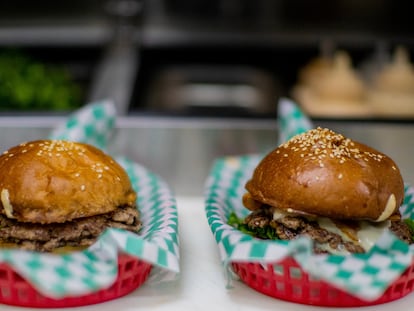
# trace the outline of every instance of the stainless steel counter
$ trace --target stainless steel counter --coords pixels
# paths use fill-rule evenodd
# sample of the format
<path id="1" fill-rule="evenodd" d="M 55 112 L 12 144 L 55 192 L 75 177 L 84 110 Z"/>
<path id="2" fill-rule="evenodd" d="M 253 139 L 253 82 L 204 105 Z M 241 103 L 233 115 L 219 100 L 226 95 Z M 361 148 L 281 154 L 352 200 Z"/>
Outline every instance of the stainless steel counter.
<path id="1" fill-rule="evenodd" d="M 168 182 L 177 195 L 186 196 L 202 196 L 204 181 L 215 158 L 227 155 L 238 155 L 250 153 L 266 152 L 276 147 L 278 134 L 276 121 L 266 119 L 262 120 L 240 119 L 212 119 L 133 117 L 118 117 L 114 136 L 107 149 L 113 154 L 122 154 L 142 164 L 159 175 Z M 414 144 L 411 143 L 414 136 L 414 124 L 402 123 L 346 122 L 323 121 L 314 124 L 328 127 L 354 139 L 365 143 L 387 154 L 395 160 L 399 166 L 406 182 L 414 185 L 414 166 L 412 165 L 414 152 Z M 0 117 L 0 150 L 4 150 L 23 141 L 47 137 L 50 129 L 63 120 L 63 117 Z"/>

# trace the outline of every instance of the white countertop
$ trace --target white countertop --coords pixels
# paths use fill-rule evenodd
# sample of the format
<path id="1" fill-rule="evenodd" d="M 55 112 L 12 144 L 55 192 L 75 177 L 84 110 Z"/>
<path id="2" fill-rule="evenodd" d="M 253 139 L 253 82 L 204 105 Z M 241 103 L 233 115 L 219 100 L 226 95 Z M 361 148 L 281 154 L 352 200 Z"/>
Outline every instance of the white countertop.
<path id="1" fill-rule="evenodd" d="M 145 310 L 160 311 L 204 310 L 208 311 L 215 310 L 270 310 L 274 311 L 283 310 L 312 310 L 323 309 L 319 307 L 303 305 L 286 302 L 269 297 L 255 291 L 235 280 L 233 289 L 226 289 L 226 282 L 220 262 L 218 249 L 205 217 L 203 201 L 202 197 L 178 197 L 177 202 L 179 217 L 179 229 L 181 248 L 181 278 L 172 284 L 161 287 L 152 286 L 145 284 L 135 291 L 124 297 L 97 305 L 75 308 L 86 311 L 111 311 L 115 310 L 120 311 Z M 396 301 L 381 305 L 363 308 L 366 310 L 374 310 L 379 311 L 394 308 L 399 311 L 412 310 L 414 303 L 414 293 Z M 23 308 L 1 305 L 1 311 L 17 311 L 30 310 L 30 308 Z M 348 308 L 345 310 L 361 310 L 361 308 Z M 339 311 L 345 308 L 338 308 Z"/>

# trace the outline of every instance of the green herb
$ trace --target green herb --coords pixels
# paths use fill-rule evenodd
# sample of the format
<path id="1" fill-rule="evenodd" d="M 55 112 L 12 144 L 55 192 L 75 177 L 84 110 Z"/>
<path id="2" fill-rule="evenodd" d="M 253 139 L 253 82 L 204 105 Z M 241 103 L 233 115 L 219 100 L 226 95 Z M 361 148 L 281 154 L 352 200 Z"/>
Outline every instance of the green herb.
<path id="1" fill-rule="evenodd" d="M 404 220 L 405 223 L 409 228 L 411 232 L 413 240 L 414 238 L 414 220 L 410 218 L 407 218 L 405 219 Z"/>
<path id="2" fill-rule="evenodd" d="M 227 223 L 231 226 L 238 228 L 238 226 L 243 224 L 244 223 L 243 219 L 238 217 L 235 212 L 232 212 L 229 216 Z"/>
<path id="3" fill-rule="evenodd" d="M 81 105 L 82 90 L 78 84 L 74 82 L 70 72 L 63 65 L 49 64 L 44 63 L 31 58 L 22 52 L 17 50 L 5 50 L 0 52 L 0 110 L 68 110 L 76 108 Z"/>
<path id="4" fill-rule="evenodd" d="M 262 228 L 257 227 L 255 228 L 250 227 L 246 224 L 245 224 L 243 219 L 238 217 L 233 211 L 229 216 L 228 221 L 227 223 L 231 226 L 237 229 L 246 234 L 248 234 L 254 237 L 262 239 L 270 239 L 274 240 L 278 239 L 277 233 L 273 227 L 269 226 Z"/>

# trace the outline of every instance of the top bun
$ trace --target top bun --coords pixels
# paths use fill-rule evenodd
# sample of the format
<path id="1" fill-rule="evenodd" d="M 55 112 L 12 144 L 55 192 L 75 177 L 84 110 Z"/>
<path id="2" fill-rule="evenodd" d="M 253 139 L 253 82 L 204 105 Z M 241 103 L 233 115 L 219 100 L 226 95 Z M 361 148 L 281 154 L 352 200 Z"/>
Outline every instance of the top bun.
<path id="1" fill-rule="evenodd" d="M 253 200 L 288 211 L 338 219 L 345 219 L 379 221 L 385 220 L 398 211 L 404 197 L 404 184 L 399 169 L 391 158 L 365 145 L 351 140 L 328 129 L 316 128 L 305 133 L 294 137 L 271 152 L 258 164 L 251 179 L 247 182 L 246 187 Z"/>
<path id="2" fill-rule="evenodd" d="M 78 218 L 102 214 L 113 211 L 118 207 L 128 205 L 135 206 L 136 194 L 132 188 L 131 183 L 124 169 L 109 156 L 93 146 L 81 143 L 58 140 L 38 140 L 20 144 L 6 151 L 0 156 L 0 212 L 11 218 L 24 222 L 43 223 L 60 223 Z"/>

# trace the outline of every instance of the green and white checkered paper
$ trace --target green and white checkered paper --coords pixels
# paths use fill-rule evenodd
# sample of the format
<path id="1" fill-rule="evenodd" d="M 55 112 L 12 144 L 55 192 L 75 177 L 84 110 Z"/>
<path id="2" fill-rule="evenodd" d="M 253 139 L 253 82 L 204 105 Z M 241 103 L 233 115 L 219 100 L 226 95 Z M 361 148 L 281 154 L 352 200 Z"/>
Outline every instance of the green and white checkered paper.
<path id="1" fill-rule="evenodd" d="M 153 264 L 153 268 L 148 282 L 161 282 L 174 280 L 179 272 L 179 255 L 178 218 L 175 199 L 168 185 L 160 178 L 142 166 L 123 157 L 113 157 L 125 168 L 138 195 L 137 202 L 143 227 L 138 234 L 118 229 L 107 229 L 99 238 L 96 243 L 86 250 L 65 255 L 38 253 L 20 250 L 0 250 L 0 261 L 8 263 L 23 277 L 29 281 L 37 290 L 47 296 L 56 298 L 88 294 L 110 286 L 115 281 L 117 274 L 117 260 L 119 252 L 125 252 Z M 50 138 L 85 142 L 104 149 L 108 142 L 115 123 L 116 114 L 114 106 L 110 101 L 89 104 L 77 111 L 51 133 Z"/>
<path id="2" fill-rule="evenodd" d="M 231 272 L 230 262 L 235 261 L 270 263 L 275 263 L 288 256 L 292 256 L 308 274 L 315 278 L 324 280 L 336 287 L 365 300 L 374 300 L 380 297 L 389 286 L 409 267 L 413 260 L 414 248 L 405 244 L 389 232 L 384 233 L 369 253 L 342 256 L 336 255 L 313 255 L 311 240 L 305 237 L 292 241 L 260 240 L 243 233 L 227 224 L 228 216 L 234 211 L 239 217 L 245 217 L 250 212 L 243 206 L 241 198 L 245 192 L 244 185 L 251 176 L 254 169 L 264 155 L 247 155 L 243 156 L 221 158 L 216 160 L 206 182 L 205 208 L 208 221 L 219 248 L 220 253 L 229 281 L 236 276 Z M 285 99 L 279 103 L 280 130 L 285 140 L 308 129 L 311 123 L 292 101 Z M 407 186 L 404 204 L 401 208 L 403 217 L 414 217 L 414 189 Z"/>

